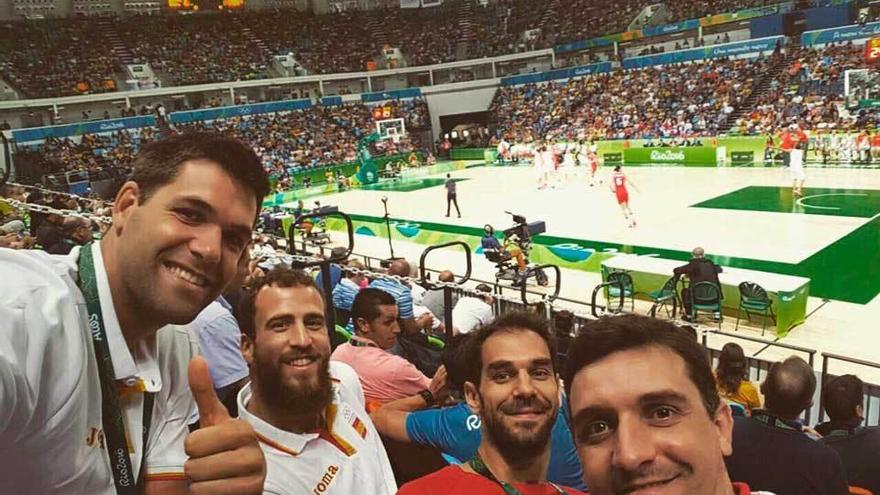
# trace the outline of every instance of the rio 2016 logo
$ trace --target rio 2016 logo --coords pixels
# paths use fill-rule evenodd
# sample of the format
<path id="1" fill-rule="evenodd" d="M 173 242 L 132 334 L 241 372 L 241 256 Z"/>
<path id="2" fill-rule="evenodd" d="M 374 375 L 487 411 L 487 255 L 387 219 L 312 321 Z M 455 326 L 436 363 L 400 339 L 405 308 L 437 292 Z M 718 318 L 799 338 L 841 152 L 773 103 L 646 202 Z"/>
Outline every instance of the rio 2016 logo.
<path id="1" fill-rule="evenodd" d="M 685 155 L 684 151 L 666 151 L 652 150 L 649 158 L 653 161 L 682 161 L 685 159 Z"/>

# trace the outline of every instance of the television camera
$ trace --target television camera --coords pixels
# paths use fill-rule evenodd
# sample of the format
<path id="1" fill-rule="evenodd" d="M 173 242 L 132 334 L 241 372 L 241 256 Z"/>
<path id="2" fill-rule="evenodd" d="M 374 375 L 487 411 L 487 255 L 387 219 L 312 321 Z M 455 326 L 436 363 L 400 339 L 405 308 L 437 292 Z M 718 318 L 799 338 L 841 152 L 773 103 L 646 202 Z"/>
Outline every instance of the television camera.
<path id="1" fill-rule="evenodd" d="M 489 261 L 496 264 L 496 280 L 512 280 L 514 287 L 525 283 L 525 277 L 530 271 L 520 272 L 514 253 L 521 252 L 527 267 L 529 263 L 529 255 L 531 248 L 531 240 L 532 236 L 546 232 L 546 226 L 544 221 L 527 222 L 524 216 L 507 211 L 504 212 L 511 215 L 514 225 L 503 231 L 503 240 L 500 244 L 496 241 L 494 246 L 487 247 L 484 243 L 484 254 Z M 548 277 L 542 269 L 532 271 L 539 285 L 544 286 L 548 285 Z M 494 230 L 491 226 L 486 225 L 486 235 L 494 237 Z"/>

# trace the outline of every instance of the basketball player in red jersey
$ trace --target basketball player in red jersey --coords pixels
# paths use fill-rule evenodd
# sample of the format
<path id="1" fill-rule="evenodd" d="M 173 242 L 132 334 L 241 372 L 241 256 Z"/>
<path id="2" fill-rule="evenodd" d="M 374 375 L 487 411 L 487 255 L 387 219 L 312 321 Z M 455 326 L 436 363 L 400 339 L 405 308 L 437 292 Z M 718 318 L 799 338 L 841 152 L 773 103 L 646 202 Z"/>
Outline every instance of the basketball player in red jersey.
<path id="1" fill-rule="evenodd" d="M 611 176 L 611 190 L 615 193 L 619 204 L 627 222 L 627 226 L 631 228 L 635 227 L 636 223 L 633 212 L 630 208 L 628 201 L 629 197 L 627 187 L 627 181 L 631 185 L 638 191 L 637 187 L 632 181 L 628 181 L 625 175 L 621 170 L 621 165 L 616 165 Z"/>
<path id="2" fill-rule="evenodd" d="M 590 169 L 590 176 L 589 183 L 590 187 L 593 187 L 597 180 L 601 184 L 602 180 L 597 178 L 597 173 L 599 165 L 599 159 L 596 153 L 589 151 L 587 159 L 589 163 Z"/>

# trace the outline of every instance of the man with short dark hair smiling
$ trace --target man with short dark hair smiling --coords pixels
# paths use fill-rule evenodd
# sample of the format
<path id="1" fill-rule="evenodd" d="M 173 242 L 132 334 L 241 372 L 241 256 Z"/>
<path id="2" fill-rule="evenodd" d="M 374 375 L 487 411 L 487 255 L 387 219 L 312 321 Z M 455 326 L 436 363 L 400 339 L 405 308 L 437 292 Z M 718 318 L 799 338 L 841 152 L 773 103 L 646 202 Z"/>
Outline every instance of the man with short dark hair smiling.
<path id="1" fill-rule="evenodd" d="M 559 408 L 560 393 L 555 364 L 555 345 L 546 321 L 537 316 L 525 313 L 509 313 L 478 330 L 467 343 L 467 361 L 470 365 L 465 391 L 468 407 L 481 418 L 481 442 L 474 457 L 460 466 L 450 466 L 405 485 L 399 493 L 403 495 L 482 494 L 562 495 L 582 493 L 574 489 L 559 486 L 546 480 L 550 455 L 550 438 Z"/>
<path id="2" fill-rule="evenodd" d="M 730 482 L 723 457 L 730 454 L 733 423 L 729 407 L 720 400 L 706 354 L 689 333 L 667 322 L 635 315 L 601 318 L 586 327 L 569 348 L 569 366 L 564 380 L 568 393 L 575 442 L 584 470 L 584 479 L 592 495 L 612 495 L 638 493 L 681 495 L 739 495 L 752 493 L 747 486 Z"/>

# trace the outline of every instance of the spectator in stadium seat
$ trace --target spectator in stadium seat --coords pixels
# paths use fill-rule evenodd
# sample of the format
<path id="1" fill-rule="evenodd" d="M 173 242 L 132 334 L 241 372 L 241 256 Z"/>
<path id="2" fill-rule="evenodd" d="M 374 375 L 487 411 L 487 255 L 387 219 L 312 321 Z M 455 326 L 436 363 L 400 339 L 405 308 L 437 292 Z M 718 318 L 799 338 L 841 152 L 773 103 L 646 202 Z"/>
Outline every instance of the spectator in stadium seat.
<path id="1" fill-rule="evenodd" d="M 442 357 L 442 362 L 446 372 L 446 384 L 450 395 L 456 399 L 456 404 L 443 406 L 420 394 L 390 402 L 371 414 L 376 426 L 382 435 L 400 442 L 421 444 L 433 447 L 461 462 L 470 459 L 476 453 L 481 441 L 480 417 L 470 410 L 463 397 L 468 365 L 467 360 L 466 341 L 471 335 L 459 334 L 446 344 Z M 551 435 L 550 457 L 547 476 L 548 481 L 561 485 L 586 490 L 582 478 L 582 471 L 573 443 L 567 417 L 567 406 L 562 402 Z"/>
<path id="2" fill-rule="evenodd" d="M 343 276 L 341 267 L 335 263 L 331 263 L 329 268 L 330 274 L 330 288 L 329 295 L 332 296 L 333 291 Z M 338 246 L 331 249 L 331 257 L 344 263 L 344 259 L 340 259 L 347 253 L 347 247 Z M 315 279 L 316 285 L 324 292 L 323 277 L 323 272 L 319 271 Z"/>
<path id="3" fill-rule="evenodd" d="M 742 405 L 748 415 L 753 409 L 761 408 L 761 400 L 757 389 L 753 383 L 747 379 L 748 373 L 748 364 L 741 346 L 732 342 L 724 345 L 719 356 L 718 364 L 715 373 L 719 393 L 722 399 Z"/>
<path id="4" fill-rule="evenodd" d="M 551 436 L 559 414 L 560 391 L 555 366 L 555 345 L 546 321 L 539 317 L 525 313 L 508 313 L 468 337 L 463 360 L 467 368 L 464 387 L 468 408 L 478 416 L 481 430 L 480 441 L 475 453 L 461 465 L 453 465 L 407 484 L 401 488 L 400 494 L 491 494 L 522 493 L 547 495 L 582 493 L 574 489 L 546 481 L 551 451 Z M 402 423 L 398 421 L 394 423 L 399 437 L 408 438 L 409 434 L 401 430 Z"/>
<path id="5" fill-rule="evenodd" d="M 467 296 L 460 298 L 453 308 L 453 327 L 454 333 L 470 333 L 481 326 L 491 323 L 494 318 L 492 288 L 485 284 L 480 284 L 475 288 L 476 296 Z"/>
<path id="6" fill-rule="evenodd" d="M 397 489 L 393 473 L 381 440 L 365 409 L 365 398 L 355 371 L 344 363 L 330 360 L 330 341 L 324 318 L 324 305 L 321 293 L 310 276 L 301 271 L 276 267 L 245 296 L 240 305 L 239 320 L 243 332 L 242 352 L 251 369 L 251 382 L 240 391 L 238 398 L 240 416 L 254 427 L 267 460 L 267 470 L 264 492 L 281 495 L 300 495 L 305 493 L 393 495 Z"/>
<path id="7" fill-rule="evenodd" d="M 675 268 L 673 272 L 675 279 L 675 286 L 677 286 L 679 278 L 683 275 L 687 276 L 690 283 L 690 287 L 682 289 L 681 296 L 685 311 L 684 319 L 688 322 L 691 309 L 691 287 L 701 282 L 710 282 L 716 285 L 720 291 L 721 286 L 717 275 L 722 272 L 722 268 L 710 260 L 705 257 L 705 250 L 701 247 L 697 247 L 692 250 L 692 259 L 685 265 Z"/>
<path id="8" fill-rule="evenodd" d="M 330 359 L 348 364 L 357 372 L 367 400 L 377 405 L 393 400 L 414 395 L 430 386 L 430 379 L 406 359 L 388 352 L 396 344 L 400 331 L 397 302 L 390 294 L 382 290 L 368 287 L 358 293 L 352 305 L 351 316 L 355 329 L 355 333 L 350 342 L 337 346 Z"/>
<path id="9" fill-rule="evenodd" d="M 415 333 L 422 329 L 431 329 L 432 318 L 428 313 L 416 319 L 413 310 L 412 290 L 402 282 L 389 278 L 376 278 L 369 286 L 382 290 L 393 296 L 399 311 L 400 327 L 405 333 Z M 410 263 L 403 259 L 397 259 L 392 261 L 387 270 L 387 275 L 402 277 L 409 277 L 411 273 Z"/>
<path id="10" fill-rule="evenodd" d="M 602 318 L 585 327 L 572 343 L 568 353 L 569 363 L 564 379 L 568 395 L 575 442 L 584 470 L 584 478 L 592 493 L 604 495 L 656 489 L 658 493 L 721 495 L 757 493 L 742 483 L 731 483 L 724 461 L 724 456 L 731 453 L 732 418 L 729 408 L 719 397 L 705 351 L 690 333 L 667 322 L 637 315 Z"/>
<path id="11" fill-rule="evenodd" d="M 811 406 L 816 384 L 816 378 L 810 365 L 798 357 L 791 357 L 773 365 L 761 387 L 765 400 L 765 409 L 753 410 L 750 418 L 736 417 L 733 433 L 733 453 L 727 460 L 727 466 L 733 478 L 747 482 L 754 487 L 782 494 L 823 495 L 842 495 L 848 493 L 846 474 L 840 457 L 833 449 L 811 437 L 799 418 L 804 411 Z"/>
<path id="12" fill-rule="evenodd" d="M 69 247 L 64 244 L 64 238 L 63 225 L 64 217 L 59 214 L 53 213 L 49 213 L 36 231 L 35 236 L 38 243 L 45 251 L 51 254 L 65 254 L 70 251 Z"/>
<path id="13" fill-rule="evenodd" d="M 244 385 L 249 373 L 248 367 L 241 353 L 241 339 L 242 333 L 234 314 L 235 308 L 230 301 L 242 288 L 248 272 L 250 257 L 247 251 L 239 262 L 237 276 L 227 285 L 222 294 L 198 314 L 191 324 L 192 330 L 198 339 L 200 349 L 208 364 L 211 379 L 218 398 L 227 408 L 231 415 L 237 416 L 237 394 Z"/>
<path id="14" fill-rule="evenodd" d="M 835 450 L 840 456 L 844 465 L 849 485 L 866 489 L 875 494 L 880 494 L 880 469 L 877 464 L 880 457 L 880 427 L 863 427 L 863 398 L 864 383 L 855 375 L 844 375 L 833 379 L 825 385 L 822 396 L 824 410 L 828 414 L 830 421 L 817 425 L 816 429 L 823 437 L 821 441 Z"/>
<path id="15" fill-rule="evenodd" d="M 422 305 L 426 307 L 435 317 L 443 319 L 445 314 L 444 291 L 443 288 L 427 290 L 422 300 Z M 446 283 L 451 283 L 455 281 L 455 277 L 453 271 L 445 270 L 438 273 L 438 281 Z M 452 302 L 453 308 L 458 299 L 458 294 L 452 293 Z"/>
<path id="16" fill-rule="evenodd" d="M 350 317 L 350 314 L 354 300 L 359 291 L 366 286 L 367 278 L 363 275 L 352 273 L 345 273 L 333 291 L 332 296 L 333 304 L 337 311 L 338 316 L 342 311 L 346 317 L 337 319 L 340 324 L 346 324 Z M 364 270 L 365 266 L 360 260 L 352 259 L 345 264 L 350 268 L 358 270 Z"/>

